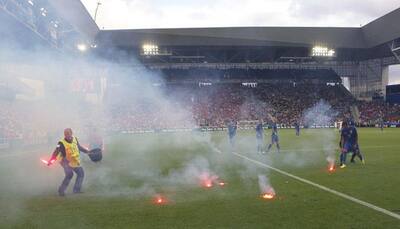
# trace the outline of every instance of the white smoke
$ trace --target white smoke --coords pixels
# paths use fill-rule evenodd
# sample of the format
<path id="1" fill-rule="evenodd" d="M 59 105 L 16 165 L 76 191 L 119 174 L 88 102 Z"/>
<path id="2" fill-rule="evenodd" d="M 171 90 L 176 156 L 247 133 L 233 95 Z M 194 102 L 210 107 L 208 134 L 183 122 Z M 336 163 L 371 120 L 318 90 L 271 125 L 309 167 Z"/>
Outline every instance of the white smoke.
<path id="1" fill-rule="evenodd" d="M 259 174 L 258 177 L 258 182 L 261 195 L 262 194 L 269 194 L 274 196 L 276 194 L 274 189 L 271 185 L 269 180 L 267 176 L 262 174 Z"/>
<path id="2" fill-rule="evenodd" d="M 333 109 L 332 109 L 331 105 L 323 100 L 318 101 L 312 108 L 306 109 L 303 113 L 303 121 L 304 125 L 309 127 L 313 126 L 317 126 L 322 127 L 333 125 L 334 118 L 338 115 L 338 112 Z"/>
<path id="3" fill-rule="evenodd" d="M 174 184 L 182 184 L 194 186 L 205 185 L 213 185 L 219 177 L 215 173 L 210 170 L 210 166 L 209 162 L 206 158 L 202 157 L 197 157 L 187 163 L 182 169 L 173 171 L 167 178 L 167 182 Z"/>
<path id="4" fill-rule="evenodd" d="M 330 104 L 320 99 L 320 101 L 310 108 L 305 111 L 303 115 L 303 120 L 304 124 L 310 127 L 313 126 L 322 127 L 326 127 L 333 126 L 334 120 L 339 113 L 333 109 Z M 326 159 L 330 166 L 334 165 L 335 161 L 335 148 L 338 143 L 335 143 L 336 139 L 336 134 L 334 130 L 328 129 L 323 129 L 318 133 L 317 137 L 313 139 L 314 143 L 313 146 L 317 142 L 322 144 L 322 149 L 325 155 Z"/>

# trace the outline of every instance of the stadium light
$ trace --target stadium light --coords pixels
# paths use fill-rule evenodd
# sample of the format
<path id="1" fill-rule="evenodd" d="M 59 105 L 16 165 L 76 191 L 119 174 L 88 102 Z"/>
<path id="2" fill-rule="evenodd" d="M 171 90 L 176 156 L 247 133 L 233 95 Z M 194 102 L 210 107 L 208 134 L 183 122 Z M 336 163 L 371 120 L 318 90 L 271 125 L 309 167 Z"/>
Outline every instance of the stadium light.
<path id="1" fill-rule="evenodd" d="M 57 21 L 51 21 L 50 23 L 56 28 L 60 27 L 59 26 L 58 24 L 60 23 Z"/>
<path id="2" fill-rule="evenodd" d="M 335 51 L 334 49 L 330 49 L 327 47 L 319 46 L 315 46 L 312 48 L 312 52 L 311 55 L 315 57 L 334 57 L 335 55 Z"/>
<path id="3" fill-rule="evenodd" d="M 28 3 L 33 6 L 34 4 L 32 0 L 28 0 Z"/>
<path id="4" fill-rule="evenodd" d="M 242 82 L 242 86 L 254 88 L 257 87 L 257 82 Z"/>
<path id="5" fill-rule="evenodd" d="M 47 10 L 45 8 L 41 8 L 40 11 L 41 11 L 41 15 L 45 17 L 47 16 Z"/>
<path id="6" fill-rule="evenodd" d="M 212 86 L 212 83 L 210 82 L 199 82 L 199 87 L 206 86 Z"/>
<path id="7" fill-rule="evenodd" d="M 83 52 L 87 51 L 87 46 L 84 44 L 79 44 L 76 46 L 79 51 Z"/>
<path id="8" fill-rule="evenodd" d="M 157 45 L 149 44 L 144 44 L 142 47 L 143 55 L 159 55 L 159 47 Z"/>

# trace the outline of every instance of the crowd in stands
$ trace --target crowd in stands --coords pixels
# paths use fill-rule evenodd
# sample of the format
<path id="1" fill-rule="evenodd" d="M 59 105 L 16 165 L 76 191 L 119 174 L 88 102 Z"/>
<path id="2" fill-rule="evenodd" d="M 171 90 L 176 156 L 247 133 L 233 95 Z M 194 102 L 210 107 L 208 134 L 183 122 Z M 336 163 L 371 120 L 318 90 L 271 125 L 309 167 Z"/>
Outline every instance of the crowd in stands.
<path id="1" fill-rule="evenodd" d="M 323 100 L 332 105 L 332 108 L 338 111 L 342 116 L 348 114 L 348 104 L 352 102 L 352 98 L 345 95 L 338 86 L 317 85 L 307 84 L 265 84 L 259 85 L 254 88 L 239 85 L 223 85 L 205 90 L 201 88 L 197 89 L 196 99 L 193 104 L 193 113 L 198 115 L 195 120 L 204 125 L 219 126 L 224 125 L 227 119 L 242 120 L 257 120 L 262 119 L 269 122 L 273 121 L 281 124 L 290 125 L 301 122 L 305 109 L 312 107 L 321 100 Z"/>
<path id="2" fill-rule="evenodd" d="M 245 121 L 262 119 L 266 122 L 276 122 L 280 124 L 289 125 L 302 122 L 305 110 L 311 108 L 319 102 L 324 101 L 331 106 L 330 119 L 332 123 L 337 119 L 351 118 L 350 106 L 355 102 L 352 96 L 340 85 L 312 84 L 295 84 L 291 83 L 279 84 L 261 84 L 254 86 L 244 86 L 240 84 L 223 84 L 201 86 L 197 85 L 175 85 L 164 88 L 166 96 L 165 100 L 160 102 L 158 99 L 154 99 L 140 102 L 124 102 L 123 105 L 113 106 L 110 113 L 112 117 L 112 126 L 114 130 L 127 129 L 185 128 L 196 127 L 225 127 L 227 120 Z M 173 104 L 164 101 L 174 101 Z"/>
<path id="3" fill-rule="evenodd" d="M 21 123 L 19 119 L 18 121 L 18 114 L 14 107 L 12 103 L 7 101 L 1 101 L 0 99 L 0 138 L 16 138 L 20 136 L 21 132 Z"/>
<path id="4" fill-rule="evenodd" d="M 360 123 L 364 125 L 369 125 L 384 122 L 399 122 L 400 120 L 400 105 L 396 104 L 390 105 L 382 101 L 359 101 L 358 103 L 358 107 L 360 115 Z"/>
<path id="5" fill-rule="evenodd" d="M 128 104 L 121 106 L 111 106 L 110 109 L 106 111 L 108 119 L 107 129 L 111 131 L 132 130 L 150 130 L 180 128 L 194 128 L 191 114 L 187 110 L 179 108 L 179 104 L 171 105 L 173 104 L 162 104 L 152 101 L 138 102 L 133 106 Z"/>
<path id="6" fill-rule="evenodd" d="M 311 117 L 318 117 L 319 108 L 314 106 L 322 101 L 331 108 L 323 114 L 331 123 L 353 117 L 351 107 L 358 106 L 360 124 L 374 125 L 381 122 L 394 121 L 400 121 L 400 105 L 389 105 L 383 102 L 375 101 L 368 102 L 355 100 L 343 86 L 338 84 L 296 84 L 290 83 L 249 85 L 221 83 L 212 85 L 178 84 L 168 85 L 162 88 L 156 88 L 161 92 L 156 95 L 133 99 L 129 97 L 116 103 L 105 103 L 102 107 L 102 127 L 109 131 L 149 130 L 184 128 L 215 127 L 225 127 L 228 120 L 234 120 L 240 122 L 262 120 L 269 123 L 274 122 L 281 125 L 292 126 L 296 123 L 304 125 L 305 116 L 313 107 Z M 50 134 L 63 127 L 58 125 L 63 125 L 62 116 L 56 115 L 58 111 L 48 111 L 48 108 L 28 103 L 18 103 L 0 100 L 0 139 L 24 139 L 28 142 L 43 141 L 48 139 Z M 89 116 L 94 112 L 85 107 L 82 113 L 84 115 L 71 118 L 77 120 L 87 119 L 81 123 L 93 123 L 100 119 Z M 50 114 L 46 117 L 44 110 Z M 115 102 L 116 98 L 110 98 Z M 75 126 L 81 126 L 79 122 Z"/>
<path id="7" fill-rule="evenodd" d="M 49 115 L 50 112 L 54 114 L 46 104 L 39 104 L 34 102 L 32 103 L 28 101 L 9 101 L 0 99 L 0 143 L 13 141 L 14 142 L 20 142 L 23 140 L 24 145 L 29 145 L 42 144 L 48 142 L 49 134 L 57 128 L 57 125 L 52 117 L 57 118 L 58 115 Z"/>
<path id="8" fill-rule="evenodd" d="M 389 105 L 383 102 L 372 101 L 374 102 L 356 101 L 342 85 L 336 84 L 332 85 L 322 84 L 295 84 L 291 83 L 275 84 L 261 84 L 254 86 L 244 86 L 240 84 L 222 84 L 206 85 L 201 86 L 192 84 L 182 85 L 171 85 L 164 88 L 165 96 L 164 100 L 155 99 L 139 102 L 127 102 L 119 106 L 113 106 L 110 113 L 112 121 L 110 125 L 114 131 L 121 130 L 153 129 L 174 128 L 219 127 L 225 127 L 228 120 L 243 121 L 256 121 L 261 119 L 269 123 L 274 122 L 287 126 L 293 126 L 295 122 L 304 125 L 305 113 L 312 109 L 316 117 L 321 114 L 317 114 L 319 108 L 314 106 L 322 101 L 330 107 L 328 112 L 322 115 L 331 124 L 336 121 L 347 119 L 353 119 L 352 106 L 358 107 L 360 118 L 360 123 L 377 124 L 380 120 L 387 121 L 400 121 L 400 105 Z"/>

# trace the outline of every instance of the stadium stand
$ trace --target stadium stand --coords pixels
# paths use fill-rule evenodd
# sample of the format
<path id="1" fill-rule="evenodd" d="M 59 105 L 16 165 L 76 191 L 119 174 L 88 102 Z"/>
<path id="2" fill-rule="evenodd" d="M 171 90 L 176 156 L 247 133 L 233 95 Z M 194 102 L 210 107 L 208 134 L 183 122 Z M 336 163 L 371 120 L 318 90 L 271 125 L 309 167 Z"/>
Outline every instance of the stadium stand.
<path id="1" fill-rule="evenodd" d="M 182 120 L 176 119 L 172 122 L 164 115 L 169 112 L 163 112 L 162 107 L 159 107 L 155 104 L 149 106 L 149 103 L 144 103 L 140 106 L 131 107 L 125 106 L 116 107 L 113 109 L 114 119 L 113 121 L 115 130 L 127 129 L 156 128 L 184 128 L 198 126 L 205 127 L 224 127 L 227 120 L 234 119 L 240 121 L 253 121 L 261 119 L 271 122 L 276 121 L 282 125 L 291 125 L 302 120 L 304 110 L 311 107 L 321 100 L 328 102 L 337 113 L 331 120 L 342 119 L 350 116 L 349 106 L 354 102 L 354 99 L 344 94 L 338 85 L 308 84 L 298 84 L 277 83 L 273 84 L 258 84 L 254 88 L 240 84 L 224 84 L 204 86 L 192 85 L 176 85 L 165 89 L 172 101 L 179 101 L 179 107 L 187 109 L 188 113 L 193 114 L 193 119 L 194 123 L 187 122 L 187 117 L 181 116 Z M 272 117 L 277 120 L 271 120 Z"/>

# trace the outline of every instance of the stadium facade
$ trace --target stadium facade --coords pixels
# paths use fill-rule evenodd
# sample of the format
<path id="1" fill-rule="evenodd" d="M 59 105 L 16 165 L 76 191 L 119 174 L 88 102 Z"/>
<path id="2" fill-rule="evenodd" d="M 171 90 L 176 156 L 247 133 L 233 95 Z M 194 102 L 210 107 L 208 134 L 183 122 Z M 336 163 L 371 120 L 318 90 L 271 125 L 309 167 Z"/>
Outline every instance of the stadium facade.
<path id="1" fill-rule="evenodd" d="M 10 26 L 3 26 L 0 31 L 1 36 L 17 42 L 28 49 L 38 43 L 61 52 L 76 52 L 76 45 L 82 44 L 89 49 L 90 53 L 131 67 L 146 67 L 150 69 L 181 74 L 186 71 L 206 71 L 217 76 L 216 80 L 220 81 L 222 76 L 229 74 L 240 75 L 239 80 L 246 81 L 246 77 L 252 81 L 265 80 L 269 76 L 263 76 L 262 71 L 285 70 L 333 70 L 338 76 L 349 80 L 351 93 L 358 99 L 369 99 L 378 93 L 385 94 L 388 77 L 388 65 L 400 63 L 400 27 L 397 23 L 400 19 L 400 8 L 393 11 L 377 19 L 362 27 L 347 28 L 317 27 L 255 27 L 209 28 L 157 29 L 100 30 L 79 0 L 0 0 L 0 19 Z M 200 81 L 205 79 L 193 77 L 189 80 Z"/>

